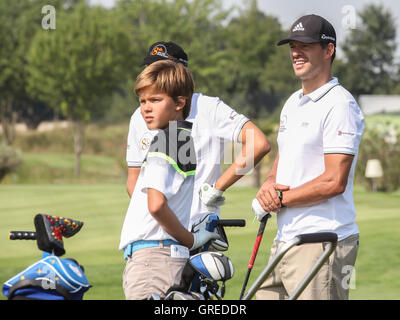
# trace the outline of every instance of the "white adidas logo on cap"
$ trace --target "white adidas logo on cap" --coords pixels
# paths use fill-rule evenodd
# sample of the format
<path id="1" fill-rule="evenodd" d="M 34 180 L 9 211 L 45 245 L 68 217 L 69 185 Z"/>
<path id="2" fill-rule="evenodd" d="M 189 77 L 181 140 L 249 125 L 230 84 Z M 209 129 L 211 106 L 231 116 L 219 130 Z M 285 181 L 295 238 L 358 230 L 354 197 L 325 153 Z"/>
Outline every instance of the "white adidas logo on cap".
<path id="1" fill-rule="evenodd" d="M 305 30 L 302 24 L 302 22 L 298 23 L 293 29 L 292 32 L 299 31 L 303 31 Z"/>

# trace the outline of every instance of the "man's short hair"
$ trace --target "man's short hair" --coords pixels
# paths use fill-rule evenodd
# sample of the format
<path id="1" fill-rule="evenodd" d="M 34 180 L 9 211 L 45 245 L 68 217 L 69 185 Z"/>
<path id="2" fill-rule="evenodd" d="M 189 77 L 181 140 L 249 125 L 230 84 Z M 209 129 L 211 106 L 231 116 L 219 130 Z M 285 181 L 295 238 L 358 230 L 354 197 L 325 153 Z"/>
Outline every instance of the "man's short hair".
<path id="1" fill-rule="evenodd" d="M 332 64 L 335 58 L 336 54 L 336 48 L 334 44 L 334 51 L 331 57 L 331 64 Z M 330 42 L 320 42 L 321 47 L 324 49 L 326 49 L 329 43 L 332 43 Z"/>
<path id="2" fill-rule="evenodd" d="M 153 85 L 161 92 L 166 94 L 172 98 L 177 102 L 179 96 L 186 97 L 186 102 L 185 106 L 183 109 L 183 116 L 185 120 L 190 113 L 191 101 L 194 90 L 194 83 L 193 78 L 189 70 L 183 64 L 168 60 L 161 60 L 153 63 L 146 67 L 137 77 L 134 89 L 135 94 L 138 96 L 141 89 Z"/>

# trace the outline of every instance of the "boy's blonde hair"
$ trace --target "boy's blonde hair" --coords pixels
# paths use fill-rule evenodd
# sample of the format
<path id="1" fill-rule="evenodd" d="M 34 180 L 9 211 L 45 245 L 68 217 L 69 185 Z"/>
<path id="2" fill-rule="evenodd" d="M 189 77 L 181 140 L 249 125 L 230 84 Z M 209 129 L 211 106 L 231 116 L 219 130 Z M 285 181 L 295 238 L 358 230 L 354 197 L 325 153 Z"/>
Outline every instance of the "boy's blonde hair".
<path id="1" fill-rule="evenodd" d="M 180 63 L 169 60 L 162 60 L 155 62 L 145 68 L 137 77 L 134 89 L 136 95 L 139 96 L 140 90 L 146 87 L 153 85 L 161 92 L 166 94 L 172 98 L 176 102 L 178 102 L 178 97 L 182 97 L 186 98 L 186 102 L 185 106 L 182 110 L 184 119 L 186 119 L 190 113 L 191 101 L 194 90 L 194 82 L 190 71 Z"/>

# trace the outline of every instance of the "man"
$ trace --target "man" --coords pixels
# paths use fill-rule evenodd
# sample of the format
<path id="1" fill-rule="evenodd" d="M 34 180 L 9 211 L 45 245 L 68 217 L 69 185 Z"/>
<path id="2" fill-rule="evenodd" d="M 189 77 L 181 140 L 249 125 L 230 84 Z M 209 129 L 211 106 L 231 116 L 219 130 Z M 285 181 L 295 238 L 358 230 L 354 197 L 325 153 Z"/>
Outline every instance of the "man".
<path id="1" fill-rule="evenodd" d="M 260 220 L 266 211 L 277 212 L 278 231 L 271 252 L 271 257 L 286 242 L 301 234 L 328 231 L 337 233 L 339 242 L 336 250 L 299 298 L 304 299 L 348 299 L 348 287 L 345 280 L 349 278 L 348 270 L 354 266 L 358 249 L 359 239 L 353 196 L 353 179 L 358 150 L 364 128 L 364 119 L 359 107 L 350 93 L 340 85 L 337 78 L 332 78 L 331 65 L 335 57 L 336 35 L 334 28 L 328 21 L 318 15 L 305 15 L 293 23 L 289 38 L 279 41 L 278 45 L 289 43 L 291 60 L 295 75 L 301 80 L 302 87 L 289 98 L 281 111 L 279 132 L 277 137 L 278 153 L 272 168 L 256 197 L 263 210 L 253 209 Z M 291 249 L 260 288 L 256 295 L 258 299 L 284 299 L 293 292 L 297 285 L 323 251 L 324 244 L 308 244 Z"/>
<path id="2" fill-rule="evenodd" d="M 193 123 L 192 133 L 194 145 L 196 150 L 197 166 L 195 180 L 195 188 L 191 212 L 191 221 L 189 229 L 193 222 L 211 211 L 219 215 L 219 205 L 224 203 L 223 192 L 238 180 L 248 171 L 257 164 L 270 149 L 270 145 L 264 134 L 246 117 L 238 113 L 216 97 L 210 97 L 196 92 L 192 99 L 190 114 L 186 120 Z M 127 157 L 128 171 L 127 192 L 131 196 L 135 186 L 140 167 L 147 152 L 150 143 L 157 131 L 148 129 L 138 108 L 131 117 L 127 143 Z M 173 42 L 157 42 L 150 46 L 142 65 L 150 65 L 156 61 L 169 59 L 188 66 L 188 57 L 182 48 Z M 238 142 L 242 144 L 241 156 L 221 175 L 220 166 L 223 160 L 224 152 L 224 141 Z"/>

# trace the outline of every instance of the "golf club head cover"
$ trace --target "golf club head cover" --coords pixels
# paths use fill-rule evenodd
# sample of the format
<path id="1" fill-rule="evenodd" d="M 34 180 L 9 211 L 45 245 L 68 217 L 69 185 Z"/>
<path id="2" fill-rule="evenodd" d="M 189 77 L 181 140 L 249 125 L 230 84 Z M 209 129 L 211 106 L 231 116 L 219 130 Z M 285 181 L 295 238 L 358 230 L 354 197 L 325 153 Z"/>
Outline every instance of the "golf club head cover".
<path id="1" fill-rule="evenodd" d="M 63 236 L 67 238 L 71 237 L 81 230 L 82 225 L 83 227 L 83 222 L 80 221 L 67 218 L 53 216 L 52 218 L 54 218 L 58 224 L 59 227 Z"/>
<path id="2" fill-rule="evenodd" d="M 189 258 L 189 263 L 193 268 L 207 279 L 211 279 L 217 281 L 224 281 L 228 280 L 233 277 L 234 271 L 233 265 L 230 259 L 226 256 L 221 253 L 213 252 L 202 252 L 193 256 Z"/>
<path id="3" fill-rule="evenodd" d="M 83 222 L 75 220 L 54 216 L 43 214 L 37 214 L 34 219 L 34 223 L 36 231 L 37 243 L 39 249 L 46 252 L 53 253 L 57 256 L 62 256 L 65 252 L 63 241 L 63 236 L 70 237 L 77 233 L 81 229 Z"/>
<path id="4" fill-rule="evenodd" d="M 219 225 L 217 225 L 217 227 L 213 230 L 216 232 L 220 235 L 220 238 L 215 240 L 212 240 L 211 242 L 211 246 L 218 251 L 227 251 L 229 247 L 229 245 L 227 237 L 224 229 L 223 226 Z"/>

